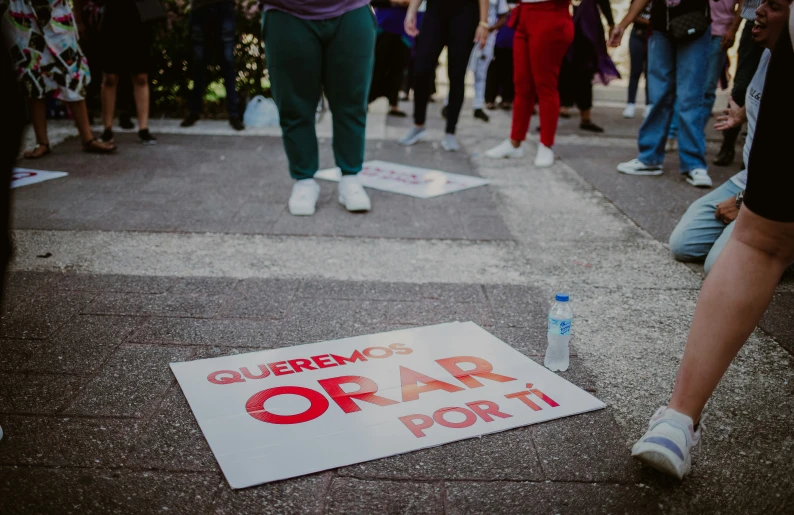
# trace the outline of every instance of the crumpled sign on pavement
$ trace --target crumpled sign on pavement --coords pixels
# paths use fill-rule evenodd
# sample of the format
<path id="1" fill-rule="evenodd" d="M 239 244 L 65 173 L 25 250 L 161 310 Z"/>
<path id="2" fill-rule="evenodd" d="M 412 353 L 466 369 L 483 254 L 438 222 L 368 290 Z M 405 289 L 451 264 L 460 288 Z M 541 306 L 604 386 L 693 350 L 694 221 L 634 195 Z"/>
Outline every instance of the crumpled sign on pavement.
<path id="1" fill-rule="evenodd" d="M 376 160 L 363 163 L 363 167 L 358 176 L 364 187 L 426 199 L 446 194 L 486 185 L 488 181 L 479 177 L 470 176 L 414 167 Z M 338 182 L 341 178 L 341 172 L 339 168 L 331 168 L 318 171 L 314 176 L 315 178 Z"/>
<path id="2" fill-rule="evenodd" d="M 12 173 L 10 188 L 16 188 L 63 177 L 69 174 L 65 172 L 46 171 L 22 168 L 15 168 Z"/>
<path id="3" fill-rule="evenodd" d="M 170 365 L 231 488 L 243 488 L 408 452 L 605 408 L 605 403 L 539 365 L 472 322 L 443 324 L 203 360 L 174 363 Z"/>

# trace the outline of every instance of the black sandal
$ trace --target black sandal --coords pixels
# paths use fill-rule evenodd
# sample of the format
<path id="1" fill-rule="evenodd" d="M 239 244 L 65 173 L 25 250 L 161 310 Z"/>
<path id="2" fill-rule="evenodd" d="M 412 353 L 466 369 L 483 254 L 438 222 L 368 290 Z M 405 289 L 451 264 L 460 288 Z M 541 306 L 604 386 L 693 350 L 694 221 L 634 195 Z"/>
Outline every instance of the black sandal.
<path id="1" fill-rule="evenodd" d="M 115 152 L 118 148 L 114 144 L 102 141 L 96 138 L 93 138 L 87 142 L 83 142 L 83 150 L 88 153 L 107 154 Z M 102 145 L 109 145 L 106 147 Z"/>
<path id="2" fill-rule="evenodd" d="M 24 152 L 23 157 L 26 159 L 36 159 L 41 158 L 51 153 L 51 146 L 47 143 L 37 143 L 33 150 L 28 151 Z M 42 153 L 36 154 L 37 150 L 42 147 L 46 150 Z"/>

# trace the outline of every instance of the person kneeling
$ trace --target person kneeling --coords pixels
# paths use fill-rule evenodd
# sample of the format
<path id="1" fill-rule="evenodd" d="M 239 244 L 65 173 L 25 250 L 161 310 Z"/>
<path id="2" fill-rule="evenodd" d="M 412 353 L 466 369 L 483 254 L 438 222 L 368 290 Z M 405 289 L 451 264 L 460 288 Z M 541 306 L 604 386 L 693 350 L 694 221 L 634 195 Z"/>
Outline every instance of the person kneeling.
<path id="1" fill-rule="evenodd" d="M 747 170 L 744 169 L 713 191 L 694 202 L 688 209 L 670 236 L 669 245 L 674 258 L 680 261 L 699 261 L 705 259 L 704 270 L 708 274 L 731 234 L 742 203 L 747 181 Z M 781 23 L 771 25 L 767 23 L 753 33 L 755 41 L 766 48 L 758 67 L 746 94 L 745 106 L 740 108 L 731 98 L 729 106 L 719 118 L 715 126 L 719 131 L 741 126 L 744 122 L 748 121 L 748 132 L 744 147 L 744 162 L 748 163 L 755 133 L 756 124 L 772 48 L 776 42 L 782 27 Z M 784 4 L 786 0 L 775 0 Z"/>

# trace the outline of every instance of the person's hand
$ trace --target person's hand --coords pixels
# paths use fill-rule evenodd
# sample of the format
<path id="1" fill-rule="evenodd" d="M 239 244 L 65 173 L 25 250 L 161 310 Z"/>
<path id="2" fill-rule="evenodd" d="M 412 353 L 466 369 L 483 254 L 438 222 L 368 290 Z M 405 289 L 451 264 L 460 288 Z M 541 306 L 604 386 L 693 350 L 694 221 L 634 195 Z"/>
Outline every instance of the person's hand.
<path id="1" fill-rule="evenodd" d="M 727 225 L 736 220 L 739 210 L 736 206 L 736 197 L 731 197 L 717 205 L 717 208 L 715 212 L 715 218 L 721 221 Z"/>
<path id="2" fill-rule="evenodd" d="M 727 51 L 734 46 L 735 42 L 736 35 L 736 31 L 730 28 L 727 33 L 723 37 L 721 41 L 721 51 Z"/>
<path id="3" fill-rule="evenodd" d="M 731 97 L 729 100 L 729 107 L 723 111 L 723 114 L 718 116 L 714 126 L 716 130 L 723 131 L 740 126 L 744 123 L 743 109 L 738 106 Z"/>
<path id="4" fill-rule="evenodd" d="M 416 10 L 409 8 L 406 14 L 404 21 L 404 29 L 407 34 L 412 37 L 416 37 L 419 33 L 417 26 L 417 14 Z"/>
<path id="5" fill-rule="evenodd" d="M 484 48 L 486 44 L 489 33 L 489 28 L 479 24 L 475 34 L 474 42 L 478 44 L 480 48 Z"/>
<path id="6" fill-rule="evenodd" d="M 614 27 L 610 30 L 610 35 L 608 43 L 610 47 L 615 48 L 619 47 L 621 43 L 625 30 L 622 26 L 619 25 Z"/>

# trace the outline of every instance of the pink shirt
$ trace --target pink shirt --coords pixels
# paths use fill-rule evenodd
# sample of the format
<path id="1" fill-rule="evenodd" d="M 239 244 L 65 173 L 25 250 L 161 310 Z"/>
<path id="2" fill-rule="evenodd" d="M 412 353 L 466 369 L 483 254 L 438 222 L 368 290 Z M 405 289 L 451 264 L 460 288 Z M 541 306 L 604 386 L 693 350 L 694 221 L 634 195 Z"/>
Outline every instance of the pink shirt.
<path id="1" fill-rule="evenodd" d="M 720 0 L 714 1 L 710 1 L 712 24 L 712 36 L 724 36 L 727 32 L 733 21 L 735 16 L 735 7 L 738 2 L 737 0 Z"/>

